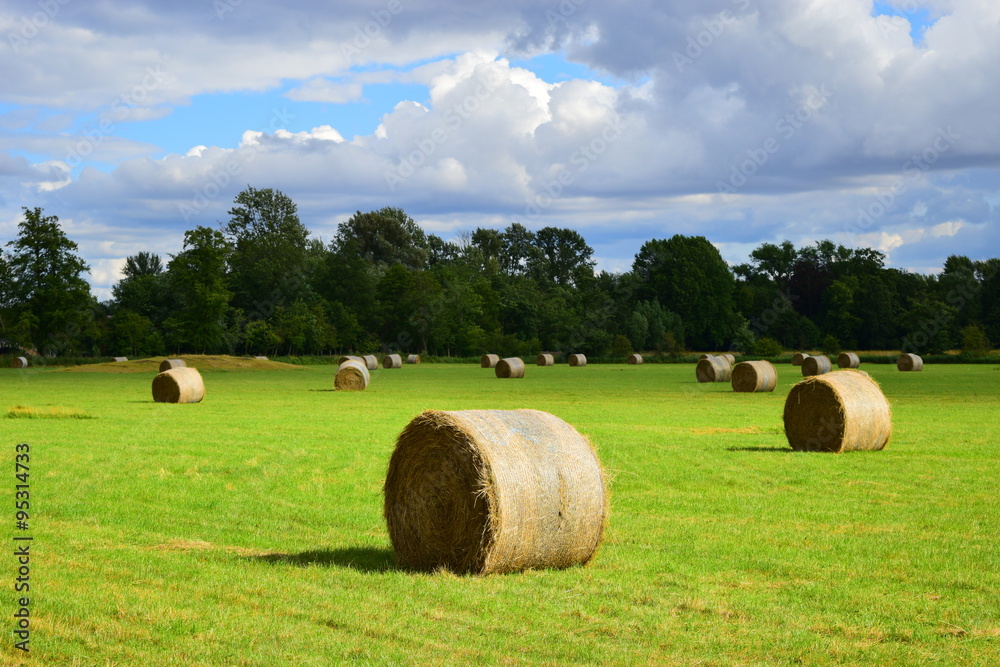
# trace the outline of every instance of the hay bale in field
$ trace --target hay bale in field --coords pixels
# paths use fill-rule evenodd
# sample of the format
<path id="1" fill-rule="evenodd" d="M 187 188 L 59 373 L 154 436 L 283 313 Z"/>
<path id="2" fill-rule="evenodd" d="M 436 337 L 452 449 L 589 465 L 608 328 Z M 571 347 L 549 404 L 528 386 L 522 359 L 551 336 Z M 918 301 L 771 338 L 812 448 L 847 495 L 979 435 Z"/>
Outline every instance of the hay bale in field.
<path id="1" fill-rule="evenodd" d="M 899 371 L 921 371 L 923 366 L 922 358 L 916 354 L 904 353 L 897 360 L 896 366 Z"/>
<path id="2" fill-rule="evenodd" d="M 537 366 L 554 366 L 554 355 L 546 353 L 542 353 L 537 356 L 536 361 Z"/>
<path id="3" fill-rule="evenodd" d="M 702 383 L 709 382 L 730 382 L 732 375 L 732 370 L 728 359 L 722 356 L 716 357 L 709 355 L 708 358 L 704 358 L 699 361 L 696 368 L 696 375 L 698 382 Z"/>
<path id="4" fill-rule="evenodd" d="M 128 361 L 128 357 L 113 357 L 113 362 L 126 362 Z"/>
<path id="5" fill-rule="evenodd" d="M 570 354 L 568 357 L 568 365 L 572 367 L 579 367 L 586 366 L 587 362 L 586 356 L 582 354 Z"/>
<path id="6" fill-rule="evenodd" d="M 783 417 L 786 436 L 792 448 L 801 451 L 839 452 L 857 450 L 880 450 L 889 442 L 892 429 L 890 406 L 877 383 L 865 373 L 857 370 L 839 370 L 830 373 L 805 379 L 794 385 L 786 400 Z"/>
<path id="7" fill-rule="evenodd" d="M 774 366 L 768 361 L 745 361 L 739 363 L 733 368 L 731 376 L 731 384 L 734 392 L 770 392 L 775 389 L 777 382 L 777 372 Z"/>
<path id="8" fill-rule="evenodd" d="M 334 386 L 336 390 L 351 391 L 361 391 L 366 389 L 370 381 L 370 376 L 368 368 L 363 362 L 355 360 L 347 360 L 339 366 L 338 370 L 335 376 Z"/>
<path id="9" fill-rule="evenodd" d="M 409 354 L 406 361 L 407 364 L 420 364 L 421 362 L 420 355 L 416 354 Z"/>
<path id="10" fill-rule="evenodd" d="M 844 352 L 838 356 L 837 361 L 838 367 L 842 369 L 857 369 L 860 365 L 860 361 L 859 357 L 856 353 Z"/>
<path id="11" fill-rule="evenodd" d="M 804 359 L 801 367 L 803 376 L 807 377 L 825 374 L 832 370 L 832 363 L 830 359 L 824 355 L 818 356 L 809 356 Z"/>
<path id="12" fill-rule="evenodd" d="M 159 368 L 159 372 L 163 372 L 175 368 L 179 368 L 188 367 L 185 361 L 181 359 L 166 359 L 160 363 Z"/>
<path id="13" fill-rule="evenodd" d="M 523 361 L 519 358 L 506 358 L 497 362 L 495 369 L 496 377 L 504 379 L 511 378 L 523 378 L 525 373 L 525 366 Z"/>
<path id="14" fill-rule="evenodd" d="M 361 358 L 362 361 L 369 371 L 377 370 L 378 366 L 378 358 L 374 355 L 365 355 Z"/>
<path id="15" fill-rule="evenodd" d="M 205 390 L 203 379 L 198 370 L 186 366 L 173 368 L 162 372 L 155 376 L 152 382 L 152 395 L 155 402 L 176 403 L 198 403 L 204 398 Z"/>
<path id="16" fill-rule="evenodd" d="M 735 366 L 736 362 L 735 357 L 733 354 L 727 353 L 725 354 L 719 356 L 721 356 L 727 359 L 731 367 Z"/>
<path id="17" fill-rule="evenodd" d="M 499 355 L 493 354 L 486 354 L 481 357 L 481 368 L 495 368 L 500 359 Z"/>
<path id="18" fill-rule="evenodd" d="M 446 412 L 426 411 L 410 422 L 399 436 L 388 467 L 384 489 L 384 516 L 399 566 L 429 571 L 443 567 L 458 573 L 488 574 L 520 571 L 535 568 L 563 568 L 589 562 L 600 544 L 609 509 L 605 477 L 593 446 L 570 425 L 551 414 L 534 410 L 478 410 Z"/>
<path id="19" fill-rule="evenodd" d="M 714 357 L 716 355 L 713 355 L 705 353 L 705 354 L 700 355 L 699 360 L 709 359 Z"/>
<path id="20" fill-rule="evenodd" d="M 384 369 L 398 369 L 402 368 L 403 362 L 400 354 L 390 354 L 383 357 L 382 364 Z"/>
<path id="21" fill-rule="evenodd" d="M 793 354 L 792 361 L 792 366 L 801 366 L 806 358 L 808 358 L 809 355 L 800 352 Z"/>
<path id="22" fill-rule="evenodd" d="M 28 368 L 28 361 L 26 357 L 17 357 L 12 360 L 11 367 L 17 369 L 24 369 Z"/>
<path id="23" fill-rule="evenodd" d="M 254 356 L 253 358 L 256 360 L 268 360 L 268 357 L 266 356 Z"/>
<path id="24" fill-rule="evenodd" d="M 362 363 L 362 365 L 366 363 L 363 357 L 351 355 L 346 355 L 340 357 L 338 361 L 338 366 L 342 364 L 347 361 L 357 361 Z"/>
<path id="25" fill-rule="evenodd" d="M 627 359 L 627 363 L 631 365 L 639 365 L 643 364 L 643 359 L 642 355 L 637 353 L 632 353 Z"/>

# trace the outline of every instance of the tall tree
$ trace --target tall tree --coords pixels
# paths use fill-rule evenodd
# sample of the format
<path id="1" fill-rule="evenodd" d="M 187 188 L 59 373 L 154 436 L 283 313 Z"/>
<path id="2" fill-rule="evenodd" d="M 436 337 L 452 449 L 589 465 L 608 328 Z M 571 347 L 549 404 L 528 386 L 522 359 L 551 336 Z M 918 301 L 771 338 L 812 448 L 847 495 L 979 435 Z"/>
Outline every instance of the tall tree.
<path id="1" fill-rule="evenodd" d="M 353 243 L 355 249 L 367 262 L 382 268 L 398 263 L 412 269 L 424 268 L 428 259 L 427 237 L 409 215 L 397 208 L 387 207 L 376 211 L 365 213 L 358 212 L 348 220 L 339 225 L 335 243 L 336 247 L 343 247 Z"/>
<path id="2" fill-rule="evenodd" d="M 226 265 L 231 249 L 222 233 L 203 226 L 199 226 L 185 233 L 183 250 L 171 259 L 168 268 L 170 289 L 178 300 L 178 313 L 164 323 L 168 340 L 175 347 L 204 353 L 222 347 L 226 330 L 225 319 L 232 293 L 226 288 L 225 275 Z"/>

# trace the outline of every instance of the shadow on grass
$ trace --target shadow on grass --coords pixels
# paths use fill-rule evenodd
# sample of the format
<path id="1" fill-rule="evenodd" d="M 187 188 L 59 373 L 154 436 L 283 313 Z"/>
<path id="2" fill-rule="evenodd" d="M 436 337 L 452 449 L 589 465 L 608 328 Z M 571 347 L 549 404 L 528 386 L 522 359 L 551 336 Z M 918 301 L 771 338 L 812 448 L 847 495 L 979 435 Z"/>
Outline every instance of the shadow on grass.
<path id="1" fill-rule="evenodd" d="M 385 548 L 361 547 L 351 547 L 338 549 L 305 551 L 293 554 L 274 553 L 250 557 L 251 560 L 301 567 L 317 566 L 350 568 L 364 573 L 376 573 L 401 570 L 396 565 L 394 555 L 391 549 Z"/>
<path id="2" fill-rule="evenodd" d="M 769 452 L 792 453 L 795 451 L 788 447 L 762 447 L 749 446 L 747 447 L 728 447 L 726 451 L 737 452 Z"/>

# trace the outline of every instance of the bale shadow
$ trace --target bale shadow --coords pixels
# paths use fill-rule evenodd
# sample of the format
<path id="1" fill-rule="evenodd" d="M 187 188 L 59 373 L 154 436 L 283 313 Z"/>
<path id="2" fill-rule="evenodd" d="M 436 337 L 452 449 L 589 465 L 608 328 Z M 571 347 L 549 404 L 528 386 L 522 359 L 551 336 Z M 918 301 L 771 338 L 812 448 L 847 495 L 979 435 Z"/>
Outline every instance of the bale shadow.
<path id="1" fill-rule="evenodd" d="M 307 391 L 314 392 L 335 392 L 339 390 L 334 389 L 310 389 Z"/>
<path id="2" fill-rule="evenodd" d="M 393 550 L 386 548 L 362 547 L 352 547 L 326 550 L 312 550 L 291 554 L 273 553 L 249 557 L 253 560 L 279 565 L 290 565 L 298 567 L 320 566 L 349 568 L 365 573 L 380 573 L 401 570 L 396 564 Z"/>
<path id="3" fill-rule="evenodd" d="M 748 446 L 744 447 L 728 447 L 726 451 L 737 452 L 769 452 L 792 453 L 795 451 L 789 447 L 774 447 L 752 446 Z"/>

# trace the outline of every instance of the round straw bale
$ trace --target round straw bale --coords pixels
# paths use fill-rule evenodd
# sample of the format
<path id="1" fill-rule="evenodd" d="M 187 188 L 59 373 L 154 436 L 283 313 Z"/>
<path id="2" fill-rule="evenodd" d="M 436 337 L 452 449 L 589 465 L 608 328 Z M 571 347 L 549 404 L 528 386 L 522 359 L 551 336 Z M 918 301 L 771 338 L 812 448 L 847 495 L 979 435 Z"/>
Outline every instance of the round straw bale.
<path id="1" fill-rule="evenodd" d="M 338 361 L 338 365 L 340 365 L 347 361 L 357 361 L 365 364 L 363 357 L 351 355 L 346 355 L 340 357 Z"/>
<path id="2" fill-rule="evenodd" d="M 732 372 L 728 359 L 722 356 L 718 357 L 710 356 L 699 361 L 696 368 L 696 375 L 698 382 L 702 383 L 709 382 L 727 382 L 731 380 Z"/>
<path id="3" fill-rule="evenodd" d="M 536 362 L 538 366 L 554 366 L 554 356 L 551 354 L 545 353 L 537 355 Z"/>
<path id="4" fill-rule="evenodd" d="M 704 353 L 706 354 L 702 354 L 699 358 L 699 360 L 709 359 L 714 357 L 715 356 L 710 354 Z"/>
<path id="5" fill-rule="evenodd" d="M 443 567 L 458 573 L 488 574 L 519 571 L 535 568 L 563 568 L 589 562 L 600 544 L 609 508 L 604 474 L 593 446 L 570 425 L 551 414 L 534 410 L 477 410 L 448 412 L 426 411 L 409 423 L 399 437 L 389 463 L 385 484 L 384 516 L 399 566 L 430 571 Z"/>
<path id="6" fill-rule="evenodd" d="M 792 360 L 792 366 L 801 366 L 805 360 L 809 355 L 799 352 L 798 352 L 793 355 Z"/>
<path id="7" fill-rule="evenodd" d="M 643 364 L 643 359 L 642 355 L 637 353 L 632 353 L 627 359 L 627 363 L 631 365 L 639 365 Z"/>
<path id="8" fill-rule="evenodd" d="M 838 452 L 857 450 L 880 450 L 889 442 L 892 429 L 890 406 L 877 383 L 865 373 L 857 370 L 839 370 L 802 380 L 792 388 L 785 402 L 783 418 L 786 436 L 792 448 L 801 451 L 815 451 Z"/>
<path id="9" fill-rule="evenodd" d="M 586 366 L 587 362 L 586 356 L 583 354 L 570 354 L 568 357 L 568 362 L 569 366 L 574 367 L 579 367 Z"/>
<path id="10" fill-rule="evenodd" d="M 921 371 L 923 366 L 922 358 L 916 354 L 904 353 L 897 360 L 897 369 L 900 371 Z"/>
<path id="11" fill-rule="evenodd" d="M 745 361 L 739 363 L 733 368 L 731 376 L 731 384 L 734 392 L 770 392 L 775 389 L 777 382 L 777 372 L 774 366 L 768 361 Z"/>
<path id="12" fill-rule="evenodd" d="M 20 369 L 24 369 L 28 368 L 28 362 L 26 357 L 17 357 L 12 360 L 11 368 Z"/>
<path id="13" fill-rule="evenodd" d="M 420 355 L 416 354 L 409 354 L 406 361 L 407 364 L 420 364 L 421 360 Z"/>
<path id="14" fill-rule="evenodd" d="M 860 363 L 859 357 L 856 353 L 848 352 L 843 352 L 838 356 L 837 361 L 838 367 L 842 369 L 848 368 L 855 369 L 859 367 Z"/>
<path id="15" fill-rule="evenodd" d="M 481 368 L 495 368 L 500 359 L 499 355 L 493 354 L 484 354 L 481 358 Z"/>
<path id="16" fill-rule="evenodd" d="M 727 353 L 726 354 L 720 355 L 728 360 L 731 367 L 735 366 L 736 362 L 735 357 L 733 354 Z"/>
<path id="17" fill-rule="evenodd" d="M 362 357 L 362 361 L 369 371 L 377 370 L 378 366 L 378 358 L 374 355 L 365 355 Z"/>
<path id="18" fill-rule="evenodd" d="M 519 358 L 506 358 L 497 362 L 495 369 L 496 377 L 505 379 L 510 378 L 523 378 L 525 373 L 525 366 L 523 361 Z"/>
<path id="19" fill-rule="evenodd" d="M 802 375 L 806 377 L 819 375 L 827 373 L 832 370 L 832 363 L 830 359 L 824 355 L 818 356 L 809 356 L 803 360 L 801 367 L 802 371 Z"/>
<path id="20" fill-rule="evenodd" d="M 367 367 L 362 361 L 348 360 L 340 365 L 335 376 L 334 386 L 336 390 L 355 391 L 361 391 L 367 388 L 370 381 L 370 375 Z"/>
<path id="21" fill-rule="evenodd" d="M 402 368 L 402 359 L 400 354 L 389 354 L 384 357 L 382 361 L 382 365 L 384 369 L 398 369 Z"/>
<path id="22" fill-rule="evenodd" d="M 266 356 L 254 356 L 253 358 L 256 360 L 268 360 L 268 357 Z"/>
<path id="23" fill-rule="evenodd" d="M 185 361 L 181 359 L 166 359 L 160 363 L 159 368 L 159 372 L 163 372 L 169 370 L 173 368 L 177 368 L 188 367 Z"/>
<path id="24" fill-rule="evenodd" d="M 155 402 L 174 403 L 198 403 L 204 398 L 205 389 L 202 377 L 196 368 L 185 367 L 177 367 L 161 372 L 155 376 L 152 382 L 152 394 Z"/>
<path id="25" fill-rule="evenodd" d="M 113 361 L 117 363 L 118 362 L 127 362 L 129 358 L 125 357 L 112 357 Z"/>

